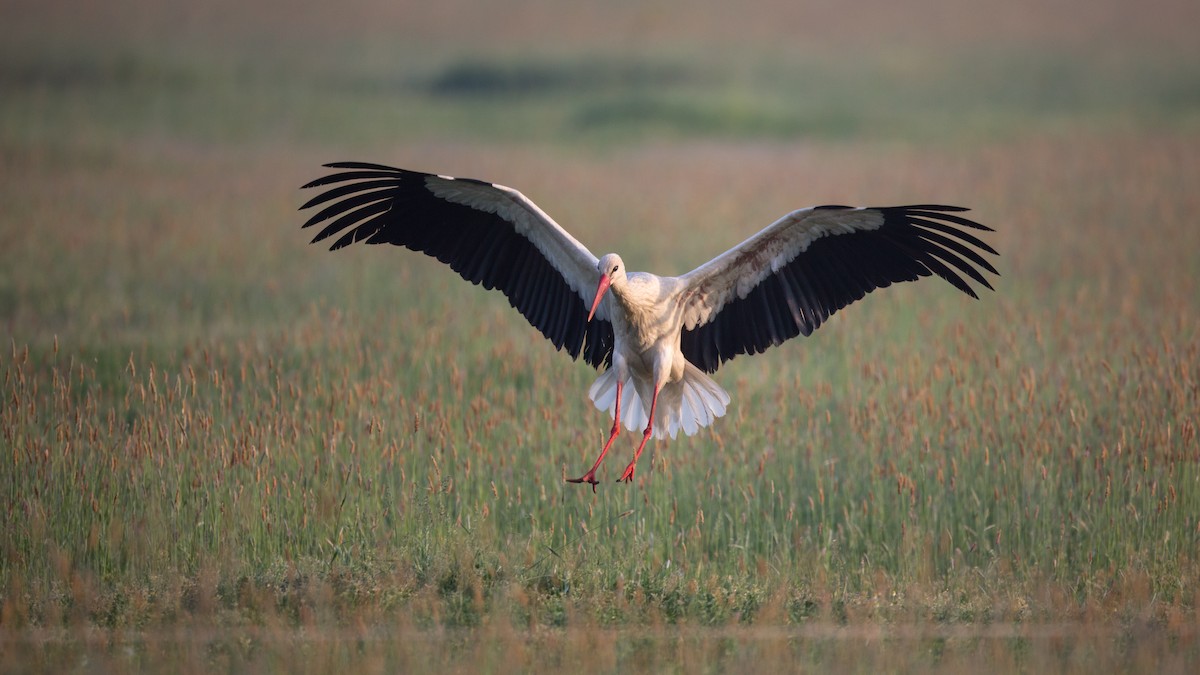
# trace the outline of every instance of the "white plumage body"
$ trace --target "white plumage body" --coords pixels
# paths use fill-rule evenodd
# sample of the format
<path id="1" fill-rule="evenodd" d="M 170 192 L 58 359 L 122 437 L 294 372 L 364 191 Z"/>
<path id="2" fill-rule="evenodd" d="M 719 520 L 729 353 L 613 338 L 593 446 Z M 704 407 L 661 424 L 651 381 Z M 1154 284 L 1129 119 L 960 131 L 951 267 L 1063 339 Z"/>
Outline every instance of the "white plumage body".
<path id="1" fill-rule="evenodd" d="M 730 399 L 728 394 L 706 374 L 687 361 L 680 348 L 681 318 L 683 313 L 682 292 L 687 286 L 677 278 L 665 278 L 645 273 L 629 273 L 613 277 L 605 303 L 616 303 L 620 310 L 608 309 L 607 314 L 612 322 L 614 338 L 612 367 L 601 374 L 589 390 L 589 396 L 598 409 L 605 410 L 615 418 L 617 382 L 624 384 L 621 403 L 622 418 L 626 429 L 637 432 L 647 427 L 656 382 L 659 389 L 653 429 L 653 438 L 676 437 L 681 429 L 686 435 L 693 435 L 725 414 Z M 621 260 L 613 254 L 612 259 L 623 270 Z"/>

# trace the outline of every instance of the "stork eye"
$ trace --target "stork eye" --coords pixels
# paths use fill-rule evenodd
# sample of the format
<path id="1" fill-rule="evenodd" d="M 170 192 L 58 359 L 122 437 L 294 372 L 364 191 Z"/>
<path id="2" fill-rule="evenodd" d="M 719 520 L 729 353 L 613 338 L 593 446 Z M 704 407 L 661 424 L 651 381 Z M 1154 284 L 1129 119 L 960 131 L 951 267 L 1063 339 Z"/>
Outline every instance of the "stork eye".
<path id="1" fill-rule="evenodd" d="M 614 265 L 612 268 L 611 273 L 615 273 L 618 269 L 618 266 Z"/>

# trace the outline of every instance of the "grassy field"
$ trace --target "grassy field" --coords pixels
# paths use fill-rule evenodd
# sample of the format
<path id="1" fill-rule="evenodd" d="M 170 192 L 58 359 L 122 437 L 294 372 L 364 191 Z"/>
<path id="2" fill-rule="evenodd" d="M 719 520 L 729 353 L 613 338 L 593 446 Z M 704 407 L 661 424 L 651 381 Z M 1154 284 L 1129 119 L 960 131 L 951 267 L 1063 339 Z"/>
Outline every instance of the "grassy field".
<path id="1" fill-rule="evenodd" d="M 1016 2 L 989 9 L 928 0 L 845 12 L 835 3 L 581 3 L 335 3 L 313 7 L 219 2 L 189 6 L 129 0 L 103 4 L 0 2 L 0 614 L 0 670 L 12 673 L 115 670 L 361 672 L 832 670 L 836 672 L 1005 670 L 1192 672 L 1200 656 L 1200 57 L 1196 3 Z M 488 179 L 519 187 L 599 254 L 618 250 L 632 269 L 683 273 L 794 208 L 810 204 L 943 202 L 971 206 L 1001 253 L 996 291 L 974 302 L 936 279 L 881 291 L 842 311 L 812 336 L 726 365 L 717 375 L 734 405 L 712 431 L 650 447 L 634 485 L 613 484 L 635 440 L 622 435 L 596 492 L 563 481 L 589 466 L 611 423 L 585 399 L 594 372 L 554 351 L 501 298 L 406 250 L 308 247 L 297 187 L 344 158 Z"/>

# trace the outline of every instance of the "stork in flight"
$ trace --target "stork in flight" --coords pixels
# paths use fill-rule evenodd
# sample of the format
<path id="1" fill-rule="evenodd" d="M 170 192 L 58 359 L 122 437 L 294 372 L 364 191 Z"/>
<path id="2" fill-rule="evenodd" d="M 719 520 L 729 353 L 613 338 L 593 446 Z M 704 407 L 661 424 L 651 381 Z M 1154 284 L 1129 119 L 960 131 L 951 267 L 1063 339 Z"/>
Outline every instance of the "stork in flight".
<path id="1" fill-rule="evenodd" d="M 592 468 L 569 482 L 597 484 L 596 472 L 624 423 L 631 432 L 642 430 L 642 440 L 618 481 L 631 481 L 648 439 L 695 433 L 725 413 L 730 396 L 707 375 L 738 354 L 755 354 L 798 335 L 809 335 L 833 313 L 875 289 L 936 274 L 970 296 L 979 297 L 959 273 L 990 289 L 980 269 L 999 274 L 979 252 L 998 253 L 967 230 L 992 230 L 957 214 L 968 209 L 953 206 L 917 205 L 878 208 L 819 206 L 793 211 L 730 250 L 682 276 L 668 277 L 628 270 L 615 252 L 598 258 L 523 194 L 502 185 L 359 162 L 326 164 L 337 171 L 302 187 L 333 186 L 305 203 L 300 210 L 324 205 L 302 227 L 329 222 L 313 238 L 314 243 L 334 236 L 331 251 L 358 242 L 398 245 L 433 256 L 473 283 L 505 293 L 512 305 L 558 349 L 603 371 L 588 392 L 596 407 L 610 412 L 614 424 Z"/>

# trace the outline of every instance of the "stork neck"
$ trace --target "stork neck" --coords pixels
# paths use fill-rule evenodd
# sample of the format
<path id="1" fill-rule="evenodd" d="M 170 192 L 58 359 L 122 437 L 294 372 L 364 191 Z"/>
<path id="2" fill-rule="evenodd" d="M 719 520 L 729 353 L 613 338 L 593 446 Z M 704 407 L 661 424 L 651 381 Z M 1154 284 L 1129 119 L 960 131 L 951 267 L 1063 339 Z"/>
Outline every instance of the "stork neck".
<path id="1" fill-rule="evenodd" d="M 630 273 L 613 279 L 609 291 L 616 301 L 624 310 L 626 314 L 633 314 L 653 311 L 661 294 L 659 285 L 655 277 L 641 273 Z"/>

